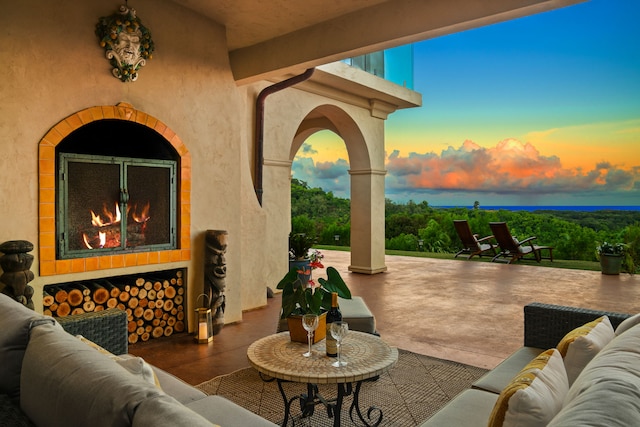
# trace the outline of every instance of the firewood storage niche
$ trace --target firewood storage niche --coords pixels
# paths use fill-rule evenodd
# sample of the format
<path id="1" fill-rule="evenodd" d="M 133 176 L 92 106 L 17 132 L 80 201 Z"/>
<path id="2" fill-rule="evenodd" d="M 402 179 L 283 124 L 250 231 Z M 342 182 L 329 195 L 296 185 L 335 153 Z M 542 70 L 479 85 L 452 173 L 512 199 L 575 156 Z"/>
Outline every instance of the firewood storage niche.
<path id="1" fill-rule="evenodd" d="M 177 245 L 177 171 L 179 167 L 179 156 L 166 140 L 152 130 L 136 123 L 116 120 L 101 120 L 85 125 L 67 136 L 57 148 L 58 183 L 57 188 L 57 221 L 58 259 L 63 259 L 102 255 L 106 253 L 175 249 Z"/>

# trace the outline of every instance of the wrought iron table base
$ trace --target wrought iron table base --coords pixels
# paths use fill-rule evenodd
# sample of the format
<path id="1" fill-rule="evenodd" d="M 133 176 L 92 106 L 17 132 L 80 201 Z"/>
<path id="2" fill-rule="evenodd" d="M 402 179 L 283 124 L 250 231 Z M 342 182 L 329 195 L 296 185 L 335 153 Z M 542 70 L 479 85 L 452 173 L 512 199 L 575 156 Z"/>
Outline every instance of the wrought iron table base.
<path id="1" fill-rule="evenodd" d="M 282 427 L 286 427 L 289 420 L 291 406 L 297 399 L 300 403 L 302 418 L 313 416 L 315 410 L 315 406 L 321 404 L 325 406 L 329 418 L 334 418 L 333 427 L 339 427 L 341 422 L 341 414 L 344 397 L 353 394 L 353 400 L 349 410 L 349 414 L 352 422 L 357 425 L 357 421 L 354 418 L 354 412 L 365 427 L 376 427 L 380 425 L 383 417 L 382 410 L 374 406 L 369 407 L 366 414 L 368 419 L 367 421 L 360 410 L 359 396 L 362 380 L 357 382 L 354 391 L 352 383 L 337 383 L 337 389 L 338 393 L 336 399 L 325 399 L 319 392 L 317 384 L 307 383 L 307 394 L 301 394 L 288 399 L 281 383 L 288 382 L 277 378 L 277 384 L 285 405 L 285 415 L 282 423 Z M 371 423 L 371 417 L 374 412 L 377 412 L 377 419 Z"/>

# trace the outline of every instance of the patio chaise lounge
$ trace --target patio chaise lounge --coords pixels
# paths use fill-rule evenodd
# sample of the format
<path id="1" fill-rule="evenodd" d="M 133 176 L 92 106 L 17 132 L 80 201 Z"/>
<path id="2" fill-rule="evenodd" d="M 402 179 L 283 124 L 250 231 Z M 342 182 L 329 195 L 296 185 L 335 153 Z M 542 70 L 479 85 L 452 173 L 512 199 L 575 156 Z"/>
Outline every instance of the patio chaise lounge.
<path id="1" fill-rule="evenodd" d="M 454 226 L 463 245 L 463 248 L 455 254 L 456 259 L 460 255 L 467 255 L 467 259 L 469 259 L 476 255 L 482 257 L 485 252 L 490 252 L 492 257 L 497 255 L 496 249 L 490 241 L 494 236 L 488 236 L 478 239 L 478 234 L 472 233 L 467 220 L 454 220 Z"/>
<path id="2" fill-rule="evenodd" d="M 532 254 L 537 262 L 541 262 L 541 260 L 546 259 L 553 261 L 552 251 L 554 247 L 536 245 L 532 242 L 537 238 L 535 236 L 529 237 L 521 241 L 514 238 L 505 222 L 489 222 L 493 234 L 500 248 L 500 252 L 491 260 L 509 263 L 511 263 Z M 543 256 L 542 251 L 547 251 L 549 255 Z"/>

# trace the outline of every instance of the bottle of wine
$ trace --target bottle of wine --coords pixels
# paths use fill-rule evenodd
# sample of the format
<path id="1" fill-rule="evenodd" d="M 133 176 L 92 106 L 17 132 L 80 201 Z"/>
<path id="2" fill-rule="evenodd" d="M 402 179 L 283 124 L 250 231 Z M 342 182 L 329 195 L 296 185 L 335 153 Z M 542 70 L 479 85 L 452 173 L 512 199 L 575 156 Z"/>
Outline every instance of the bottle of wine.
<path id="1" fill-rule="evenodd" d="M 329 357 L 337 357 L 337 343 L 335 338 L 331 334 L 330 329 L 333 322 L 342 320 L 342 315 L 339 309 L 338 302 L 338 295 L 335 291 L 332 294 L 332 305 L 330 310 L 327 314 L 326 319 L 326 355 Z"/>

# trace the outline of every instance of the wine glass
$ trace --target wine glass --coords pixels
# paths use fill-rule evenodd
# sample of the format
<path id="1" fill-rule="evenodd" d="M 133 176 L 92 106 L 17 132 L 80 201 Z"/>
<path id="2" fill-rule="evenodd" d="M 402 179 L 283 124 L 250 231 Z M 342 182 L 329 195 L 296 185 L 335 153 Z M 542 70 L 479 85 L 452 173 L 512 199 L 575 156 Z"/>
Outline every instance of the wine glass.
<path id="1" fill-rule="evenodd" d="M 318 315 L 314 314 L 304 314 L 302 318 L 302 324 L 304 328 L 307 332 L 308 342 L 308 351 L 302 355 L 305 357 L 309 357 L 312 355 L 311 348 L 311 343 L 313 331 L 318 327 L 319 320 Z"/>
<path id="2" fill-rule="evenodd" d="M 341 347 L 342 341 L 347 334 L 349 329 L 348 327 L 348 323 L 343 321 L 337 321 L 331 323 L 330 332 L 332 336 L 336 339 L 337 343 L 336 342 L 337 347 L 338 359 L 336 362 L 332 363 L 332 366 L 339 367 L 347 365 L 347 362 L 341 361 Z"/>

